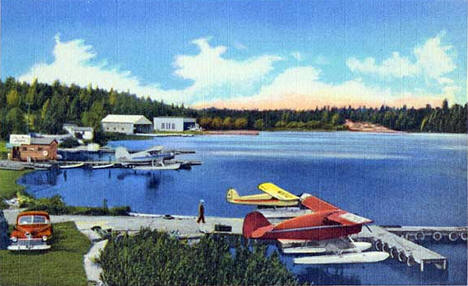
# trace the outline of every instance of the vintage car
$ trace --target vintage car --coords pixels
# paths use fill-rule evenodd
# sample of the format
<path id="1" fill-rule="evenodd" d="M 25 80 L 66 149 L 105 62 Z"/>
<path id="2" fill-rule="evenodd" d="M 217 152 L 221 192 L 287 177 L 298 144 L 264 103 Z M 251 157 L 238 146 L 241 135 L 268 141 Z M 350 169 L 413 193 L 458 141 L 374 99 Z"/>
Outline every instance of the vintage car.
<path id="1" fill-rule="evenodd" d="M 13 251 L 22 250 L 45 250 L 50 248 L 51 246 L 47 244 L 52 236 L 52 227 L 48 213 L 43 211 L 26 211 L 21 213 L 17 216 L 16 225 L 10 236 L 11 244 L 8 249 Z"/>

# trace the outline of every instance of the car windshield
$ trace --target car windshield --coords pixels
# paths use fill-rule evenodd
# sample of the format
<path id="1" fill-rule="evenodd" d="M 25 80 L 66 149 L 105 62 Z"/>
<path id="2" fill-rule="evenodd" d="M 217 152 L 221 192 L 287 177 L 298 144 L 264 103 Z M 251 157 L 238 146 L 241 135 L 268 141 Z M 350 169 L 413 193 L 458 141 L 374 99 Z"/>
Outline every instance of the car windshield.
<path id="1" fill-rule="evenodd" d="M 26 215 L 28 216 L 23 216 L 19 218 L 19 223 L 20 225 L 35 224 L 44 224 L 48 222 L 47 218 L 45 216 L 37 215 Z"/>

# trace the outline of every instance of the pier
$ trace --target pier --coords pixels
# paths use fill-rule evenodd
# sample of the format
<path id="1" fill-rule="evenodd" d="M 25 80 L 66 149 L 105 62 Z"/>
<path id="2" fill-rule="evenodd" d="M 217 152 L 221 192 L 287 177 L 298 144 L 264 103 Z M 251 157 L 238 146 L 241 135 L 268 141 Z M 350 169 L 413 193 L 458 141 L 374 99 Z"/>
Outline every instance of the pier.
<path id="1" fill-rule="evenodd" d="M 423 231 L 423 229 L 432 229 L 425 227 L 410 227 L 408 232 L 405 232 L 405 227 L 398 228 L 399 230 L 398 235 L 391 232 L 392 228 L 386 229 L 382 227 L 374 225 L 370 225 L 368 229 L 364 227 L 361 232 L 354 237 L 357 240 L 362 240 L 372 242 L 377 250 L 388 252 L 392 258 L 396 259 L 401 262 L 411 266 L 419 263 L 420 271 L 424 271 L 425 264 L 434 264 L 438 269 L 447 270 L 447 258 L 435 252 L 404 238 L 413 233 L 419 233 Z"/>
<path id="2" fill-rule="evenodd" d="M 385 227 L 386 230 L 397 235 L 404 237 L 409 240 L 413 240 L 422 241 L 429 239 L 436 241 L 440 241 L 445 238 L 452 242 L 455 242 L 459 240 L 467 241 L 467 227 L 431 227 L 409 226 L 391 226 L 389 227 Z"/>

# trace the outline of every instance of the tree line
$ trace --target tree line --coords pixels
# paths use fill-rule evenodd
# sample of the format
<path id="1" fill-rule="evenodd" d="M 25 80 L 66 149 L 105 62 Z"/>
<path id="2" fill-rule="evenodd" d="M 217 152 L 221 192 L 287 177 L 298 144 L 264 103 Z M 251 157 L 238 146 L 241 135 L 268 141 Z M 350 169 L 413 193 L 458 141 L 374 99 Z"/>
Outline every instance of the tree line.
<path id="1" fill-rule="evenodd" d="M 19 82 L 10 77 L 4 82 L 0 80 L 0 138 L 7 139 L 9 134 L 14 133 L 37 132 L 55 134 L 64 132 L 62 128 L 64 123 L 75 123 L 79 125 L 93 127 L 97 133 L 102 132 L 101 121 L 107 114 L 140 114 L 150 119 L 156 116 L 182 116 L 197 117 L 197 111 L 187 108 L 182 105 L 166 104 L 161 101 L 155 101 L 148 98 L 140 98 L 128 92 L 118 92 L 111 89 L 110 91 L 90 86 L 83 88 L 73 84 L 68 86 L 56 81 L 51 85 L 34 81 L 33 83 Z"/>
<path id="2" fill-rule="evenodd" d="M 310 110 L 236 110 L 211 108 L 200 110 L 187 108 L 182 105 L 167 104 L 162 101 L 153 100 L 148 97 L 142 98 L 128 92 L 107 91 L 90 85 L 84 88 L 76 85 L 65 85 L 57 81 L 52 84 L 18 82 L 12 77 L 0 82 L 0 139 L 7 139 L 11 133 L 37 132 L 55 134 L 63 132 L 62 127 L 64 123 L 75 123 L 79 125 L 93 127 L 98 134 L 102 133 L 101 120 L 108 114 L 140 114 L 150 119 L 157 116 L 176 116 L 195 117 L 204 129 L 221 130 L 240 129 L 275 130 L 289 129 L 304 130 L 345 130 L 343 124 L 346 119 L 376 123 L 395 130 L 415 132 L 436 132 L 467 133 L 467 105 L 453 104 L 450 108 L 446 99 L 440 108 L 428 105 L 422 109 L 404 106 L 399 108 L 384 106 L 377 108 L 357 107 L 359 108 L 346 107 L 340 108 L 327 106 Z"/>

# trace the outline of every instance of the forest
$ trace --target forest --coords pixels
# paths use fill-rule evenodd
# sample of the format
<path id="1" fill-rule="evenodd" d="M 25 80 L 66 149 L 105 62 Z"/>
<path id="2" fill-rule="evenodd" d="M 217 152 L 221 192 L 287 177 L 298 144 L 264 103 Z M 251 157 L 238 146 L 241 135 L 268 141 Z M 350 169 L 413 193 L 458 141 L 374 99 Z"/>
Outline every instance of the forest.
<path id="1" fill-rule="evenodd" d="M 75 123 L 82 126 L 92 126 L 98 135 L 103 132 L 99 121 L 108 114 L 141 114 L 151 120 L 157 116 L 176 116 L 195 117 L 204 129 L 218 130 L 227 129 L 288 130 L 345 130 L 343 124 L 346 119 L 376 123 L 395 130 L 414 132 L 462 133 L 467 133 L 467 105 L 454 104 L 450 106 L 446 99 L 440 107 L 427 106 L 423 108 L 381 106 L 380 108 L 352 107 L 339 108 L 330 106 L 318 107 L 312 110 L 235 110 L 210 108 L 199 110 L 153 100 L 148 97 L 142 98 L 128 92 L 118 92 L 114 90 L 106 90 L 90 86 L 84 88 L 76 85 L 65 85 L 57 81 L 50 85 L 34 81 L 33 83 L 19 82 L 12 77 L 0 82 L 0 139 L 6 140 L 11 133 L 18 134 L 33 132 L 53 134 L 63 133 L 62 127 L 64 123 Z"/>

